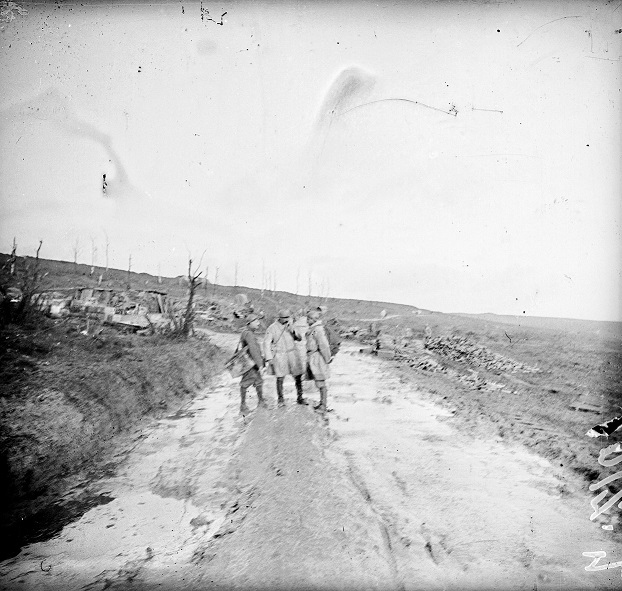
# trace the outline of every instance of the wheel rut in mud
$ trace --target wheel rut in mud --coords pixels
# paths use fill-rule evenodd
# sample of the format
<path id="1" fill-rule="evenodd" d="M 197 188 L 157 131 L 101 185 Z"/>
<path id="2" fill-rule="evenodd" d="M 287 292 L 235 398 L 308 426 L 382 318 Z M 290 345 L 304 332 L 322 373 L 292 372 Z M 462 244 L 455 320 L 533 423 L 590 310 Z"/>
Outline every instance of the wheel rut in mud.
<path id="1" fill-rule="evenodd" d="M 202 551 L 203 571 L 201 582 L 217 588 L 259 588 L 402 589 L 395 577 L 395 566 L 383 528 L 372 508 L 352 481 L 325 457 L 324 450 L 329 434 L 321 417 L 306 407 L 294 405 L 284 409 L 257 410 L 244 436 L 244 441 L 229 468 L 239 492 L 234 513 L 243 512 L 243 518 L 234 519 L 231 511 L 221 531 Z"/>

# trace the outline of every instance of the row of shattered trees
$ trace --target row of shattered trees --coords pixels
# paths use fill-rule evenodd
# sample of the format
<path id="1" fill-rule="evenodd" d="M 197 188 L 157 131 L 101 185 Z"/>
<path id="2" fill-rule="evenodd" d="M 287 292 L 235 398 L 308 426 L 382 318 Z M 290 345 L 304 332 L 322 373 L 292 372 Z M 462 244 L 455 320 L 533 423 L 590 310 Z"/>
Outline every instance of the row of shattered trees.
<path id="1" fill-rule="evenodd" d="M 43 241 L 39 242 L 35 257 L 23 257 L 17 255 L 17 246 L 14 240 L 10 256 L 4 255 L 0 261 L 0 329 L 10 324 L 17 325 L 35 324 L 42 319 L 45 299 L 45 280 L 48 274 L 43 267 L 39 256 Z M 167 330 L 158 332 L 172 338 L 185 338 L 194 333 L 195 312 L 194 299 L 199 286 L 201 273 L 192 270 L 192 259 L 189 260 L 187 282 L 188 290 L 185 305 L 179 302 L 175 304 L 169 303 L 166 310 L 166 317 L 168 321 Z"/>

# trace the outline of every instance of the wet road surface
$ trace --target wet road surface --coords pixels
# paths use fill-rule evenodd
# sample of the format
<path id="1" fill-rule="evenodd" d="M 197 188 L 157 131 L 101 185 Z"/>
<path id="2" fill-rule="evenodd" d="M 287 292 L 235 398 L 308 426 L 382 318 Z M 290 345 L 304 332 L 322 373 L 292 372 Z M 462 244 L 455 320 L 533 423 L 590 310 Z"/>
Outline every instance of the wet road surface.
<path id="1" fill-rule="evenodd" d="M 608 541 L 590 519 L 589 495 L 554 477 L 547 461 L 499 442 L 475 440 L 453 430 L 444 419 L 449 413 L 421 399 L 414 382 L 399 382 L 389 362 L 358 354 L 354 347 L 345 347 L 333 361 L 328 404 L 334 409 L 325 421 L 309 407 L 296 405 L 293 380 L 285 379 L 287 407 L 275 407 L 274 378 L 265 378 L 269 409 L 257 409 L 245 418 L 239 414 L 238 382 L 224 374 L 216 386 L 202 392 L 182 410 L 151 427 L 114 476 L 98 483 L 99 490 L 114 500 L 94 508 L 50 540 L 25 547 L 19 555 L 0 564 L 0 587 L 8 589 L 230 589 L 264 588 L 281 589 L 567 589 L 620 589 L 620 568 L 586 573 L 589 560 L 581 552 L 606 549 Z M 236 335 L 212 335 L 217 344 L 233 349 L 237 341 Z M 316 402 L 319 393 L 306 381 L 307 397 Z M 254 408 L 257 400 L 251 393 L 249 407 Z"/>

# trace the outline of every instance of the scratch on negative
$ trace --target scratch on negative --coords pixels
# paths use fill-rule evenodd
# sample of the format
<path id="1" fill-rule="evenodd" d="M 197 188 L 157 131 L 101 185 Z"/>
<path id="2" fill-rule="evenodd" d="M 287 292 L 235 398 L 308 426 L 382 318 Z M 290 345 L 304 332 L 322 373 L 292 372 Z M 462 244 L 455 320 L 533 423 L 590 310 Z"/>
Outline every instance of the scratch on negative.
<path id="1" fill-rule="evenodd" d="M 595 56 L 586 56 L 588 55 L 584 56 L 584 57 L 592 59 L 597 59 L 607 61 L 619 62 L 620 60 L 620 58 L 616 59 L 607 58 L 603 58 Z"/>
<path id="2" fill-rule="evenodd" d="M 458 112 L 455 106 L 452 103 L 452 108 L 448 111 L 422 103 L 418 101 L 404 98 L 384 98 L 357 105 L 337 115 L 338 117 L 346 114 L 358 108 L 370 105 L 381 102 L 390 101 L 401 101 L 419 105 L 433 110 L 439 111 L 452 116 L 457 117 Z"/>
<path id="3" fill-rule="evenodd" d="M 538 27 L 531 32 L 524 40 L 520 42 L 517 46 L 518 47 L 521 45 L 538 30 L 543 27 L 554 22 L 570 18 L 581 18 L 581 16 L 579 15 L 576 15 L 572 16 L 567 16 L 558 18 L 548 22 Z"/>
<path id="4" fill-rule="evenodd" d="M 502 114 L 503 112 L 502 110 L 492 109 L 485 109 L 472 107 L 472 111 L 480 111 L 493 112 L 497 112 Z"/>

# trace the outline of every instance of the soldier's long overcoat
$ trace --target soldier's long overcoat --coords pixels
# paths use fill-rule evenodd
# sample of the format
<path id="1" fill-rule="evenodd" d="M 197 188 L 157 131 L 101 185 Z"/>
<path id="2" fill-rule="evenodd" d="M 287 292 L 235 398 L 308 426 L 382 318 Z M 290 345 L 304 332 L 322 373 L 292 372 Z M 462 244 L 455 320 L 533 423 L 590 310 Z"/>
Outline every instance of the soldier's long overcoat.
<path id="1" fill-rule="evenodd" d="M 321 321 L 318 321 L 311 325 L 306 334 L 306 345 L 308 357 L 308 365 L 315 380 L 327 380 L 330 376 L 330 371 L 329 364 L 331 360 L 330 348 L 326 334 Z"/>
<path id="2" fill-rule="evenodd" d="M 302 375 L 304 369 L 293 337 L 288 328 L 277 320 L 268 327 L 264 340 L 264 356 L 267 362 L 271 361 L 274 373 L 278 377 L 283 377 L 289 374 L 295 376 Z"/>
<path id="3" fill-rule="evenodd" d="M 297 347 L 300 359 L 302 365 L 303 373 L 306 371 L 307 365 L 306 335 L 306 333 L 309 327 L 306 316 L 303 315 L 296 320 L 292 326 L 293 330 L 300 339 L 301 340 L 295 341 L 296 348 Z"/>

